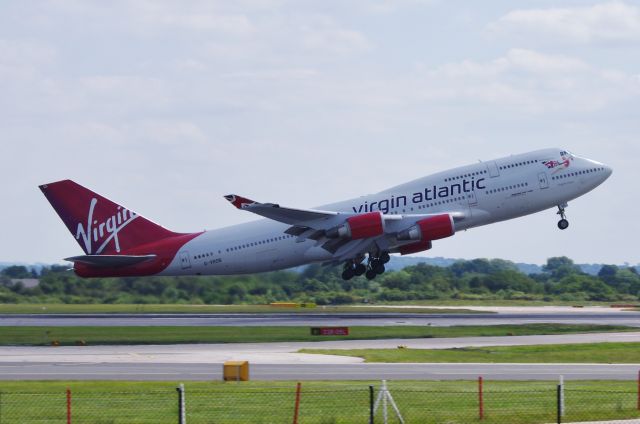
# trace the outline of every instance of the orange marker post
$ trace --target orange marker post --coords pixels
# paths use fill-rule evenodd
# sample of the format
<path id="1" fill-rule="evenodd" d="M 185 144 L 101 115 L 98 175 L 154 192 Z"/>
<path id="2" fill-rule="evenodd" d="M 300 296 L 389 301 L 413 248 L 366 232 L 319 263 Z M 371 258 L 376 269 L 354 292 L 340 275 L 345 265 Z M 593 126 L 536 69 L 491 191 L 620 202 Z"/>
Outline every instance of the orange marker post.
<path id="1" fill-rule="evenodd" d="M 298 424 L 299 407 L 300 403 L 301 389 L 301 384 L 302 383 L 298 382 L 296 388 L 296 394 L 294 411 L 293 424 Z"/>

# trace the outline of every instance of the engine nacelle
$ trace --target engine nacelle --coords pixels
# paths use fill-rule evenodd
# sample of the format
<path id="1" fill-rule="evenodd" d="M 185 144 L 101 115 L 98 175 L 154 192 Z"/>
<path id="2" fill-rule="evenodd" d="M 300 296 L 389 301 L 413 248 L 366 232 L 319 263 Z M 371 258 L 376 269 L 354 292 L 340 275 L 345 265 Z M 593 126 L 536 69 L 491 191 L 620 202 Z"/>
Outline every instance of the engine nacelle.
<path id="1" fill-rule="evenodd" d="M 432 245 L 431 241 L 421 241 L 401 246 L 400 246 L 398 250 L 401 255 L 405 255 L 419 252 L 431 249 Z"/>
<path id="2" fill-rule="evenodd" d="M 347 218 L 346 223 L 330 229 L 326 231 L 326 236 L 329 238 L 346 238 L 354 240 L 378 236 L 384 234 L 384 221 L 381 212 L 376 211 Z"/>
<path id="3" fill-rule="evenodd" d="M 415 225 L 397 234 L 397 239 L 401 241 L 415 240 L 426 241 L 432 241 L 452 236 L 455 232 L 454 222 L 452 216 L 448 214 L 443 214 L 430 217 L 417 221 Z"/>

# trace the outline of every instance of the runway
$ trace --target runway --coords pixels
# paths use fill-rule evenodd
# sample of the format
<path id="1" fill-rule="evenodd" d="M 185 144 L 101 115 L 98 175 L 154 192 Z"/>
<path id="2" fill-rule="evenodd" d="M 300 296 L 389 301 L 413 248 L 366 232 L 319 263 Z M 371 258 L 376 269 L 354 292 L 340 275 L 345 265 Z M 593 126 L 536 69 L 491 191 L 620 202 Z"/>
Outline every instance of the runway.
<path id="1" fill-rule="evenodd" d="M 361 358 L 343 356 L 297 353 L 301 348 L 329 349 L 378 348 L 395 348 L 401 344 L 413 349 L 427 348 L 438 349 L 455 347 L 511 345 L 640 341 L 640 332 L 626 333 L 602 333 L 538 336 L 476 337 L 421 339 L 359 340 L 312 342 L 219 344 L 173 345 L 31 347 L 0 347 L 0 380 L 79 379 L 141 380 L 202 380 L 219 379 L 223 362 L 230 360 L 247 360 L 251 365 L 252 379 L 275 380 L 344 380 L 399 379 L 469 379 L 481 375 L 496 379 L 555 379 L 559 375 L 574 379 L 635 379 L 640 365 L 585 364 L 393 364 L 363 363 Z"/>
<path id="2" fill-rule="evenodd" d="M 251 365 L 251 378 L 255 380 L 332 380 L 473 379 L 480 375 L 490 379 L 521 379 L 554 380 L 561 374 L 567 379 L 610 379 L 631 380 L 636 379 L 640 364 L 623 365 L 607 364 L 393 364 L 365 363 L 359 358 L 343 356 L 316 355 L 296 353 L 299 349 L 310 348 L 326 349 L 395 348 L 400 345 L 415 349 L 436 349 L 475 346 L 496 346 L 569 343 L 589 343 L 609 341 L 640 342 L 639 332 L 526 336 L 367 340 L 303 342 L 134 346 L 0 347 L 0 380 L 217 380 L 221 379 L 222 363 L 228 360 L 248 360 Z M 546 323 L 622 325 L 640 327 L 640 312 L 594 307 L 581 309 L 565 307 L 523 308 L 477 308 L 483 312 L 490 311 L 495 313 L 449 314 L 426 314 L 410 312 L 409 306 L 406 313 L 286 313 L 264 314 L 94 314 L 0 315 L 0 327 L 5 326 L 317 326 L 328 325 L 353 326 L 431 325 L 436 326 Z"/>
<path id="3" fill-rule="evenodd" d="M 636 380 L 640 365 L 588 364 L 391 364 L 361 364 L 250 364 L 250 379 L 255 380 L 289 380 L 293 381 L 322 380 L 462 380 L 476 379 L 479 375 L 488 380 L 557 380 L 561 374 L 567 380 Z M 143 381 L 220 381 L 222 377 L 222 366 L 218 364 L 188 363 L 190 364 L 172 363 L 143 364 L 139 363 L 103 363 L 93 364 L 71 363 L 1 363 L 0 368 L 0 379 L 5 380 L 120 380 Z"/>
<path id="4" fill-rule="evenodd" d="M 640 312 L 623 312 L 602 308 L 604 311 L 591 311 L 571 310 L 567 312 L 529 312 L 515 313 L 511 312 L 466 314 L 381 313 L 285 313 L 263 314 L 19 314 L 0 314 L 0 327 L 5 326 L 395 326 L 400 325 L 435 326 L 485 325 L 545 323 L 622 325 L 640 327 Z"/>

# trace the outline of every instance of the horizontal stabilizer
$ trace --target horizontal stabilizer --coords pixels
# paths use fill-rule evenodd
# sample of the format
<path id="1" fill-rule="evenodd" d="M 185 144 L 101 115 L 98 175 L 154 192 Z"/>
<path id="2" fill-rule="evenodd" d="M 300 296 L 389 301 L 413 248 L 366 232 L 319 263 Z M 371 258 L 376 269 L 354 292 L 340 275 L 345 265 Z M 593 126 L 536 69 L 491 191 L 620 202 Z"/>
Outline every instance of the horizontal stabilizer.
<path id="1" fill-rule="evenodd" d="M 65 260 L 76 263 L 80 263 L 96 267 L 122 267 L 134 265 L 154 259 L 157 255 L 151 254 L 149 255 L 85 255 L 65 258 Z"/>

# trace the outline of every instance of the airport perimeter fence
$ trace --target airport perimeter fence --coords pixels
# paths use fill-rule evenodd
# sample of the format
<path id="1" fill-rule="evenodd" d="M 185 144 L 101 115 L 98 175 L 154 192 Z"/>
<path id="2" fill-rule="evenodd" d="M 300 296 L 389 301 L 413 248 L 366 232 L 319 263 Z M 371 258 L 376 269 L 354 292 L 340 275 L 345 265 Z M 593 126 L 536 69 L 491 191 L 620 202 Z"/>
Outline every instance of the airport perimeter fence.
<path id="1" fill-rule="evenodd" d="M 387 387 L 385 382 L 371 386 L 359 384 L 320 388 L 299 383 L 295 386 L 247 387 L 240 383 L 230 383 L 214 388 L 186 390 L 180 387 L 176 390 L 103 392 L 83 391 L 48 393 L 16 393 L 0 391 L 0 424 L 188 424 L 291 423 L 295 424 L 398 423 L 488 423 L 505 424 L 562 423 L 604 420 L 640 420 L 640 396 L 638 390 L 595 390 L 588 388 L 532 384 L 529 390 L 483 387 L 480 380 L 477 385 L 471 383 L 468 390 L 429 390 L 424 384 L 418 388 L 403 388 L 403 383 L 397 382 Z"/>

